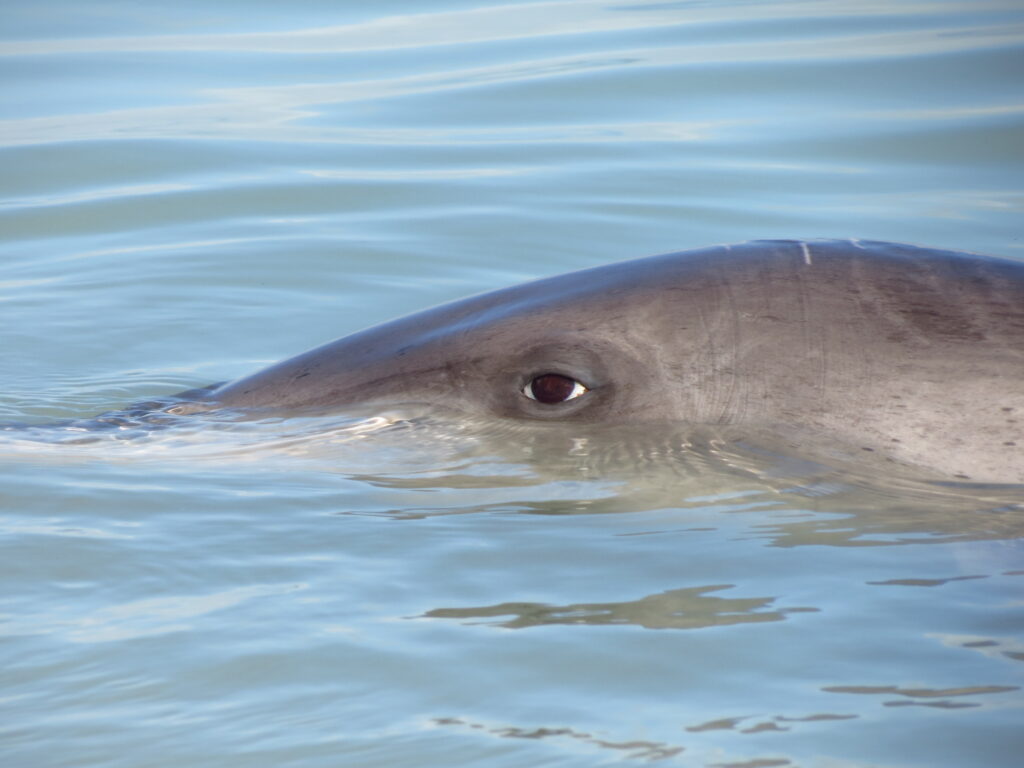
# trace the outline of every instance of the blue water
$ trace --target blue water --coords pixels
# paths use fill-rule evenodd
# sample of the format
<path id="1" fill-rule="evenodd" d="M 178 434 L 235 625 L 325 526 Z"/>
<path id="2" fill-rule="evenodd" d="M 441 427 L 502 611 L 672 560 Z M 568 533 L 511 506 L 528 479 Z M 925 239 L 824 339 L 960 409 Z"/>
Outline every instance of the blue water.
<path id="1" fill-rule="evenodd" d="M 288 420 L 56 445 L 7 436 L 0 448 L 0 764 L 14 768 L 296 766 L 591 766 L 654 763 L 676 766 L 1018 766 L 1024 750 L 1024 522 L 1016 498 L 808 468 L 707 444 L 681 456 L 637 456 L 629 444 L 527 455 L 517 440 L 360 421 L 332 429 Z M 1017 0 L 714 2 L 277 2 L 42 2 L 0 9 L 0 330 L 2 422 L 81 417 L 240 375 L 346 333 L 452 298 L 608 261 L 750 238 L 867 237 L 1024 258 L 1024 9 Z"/>

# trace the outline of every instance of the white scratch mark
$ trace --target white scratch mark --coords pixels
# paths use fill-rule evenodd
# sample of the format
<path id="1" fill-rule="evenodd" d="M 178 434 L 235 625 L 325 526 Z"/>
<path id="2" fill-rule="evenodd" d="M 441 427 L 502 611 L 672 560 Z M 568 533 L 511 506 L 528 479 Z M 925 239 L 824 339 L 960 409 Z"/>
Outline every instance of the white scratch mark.
<path id="1" fill-rule="evenodd" d="M 805 264 L 810 265 L 812 264 L 812 259 L 811 252 L 809 246 L 806 242 L 801 242 L 800 244 Z"/>

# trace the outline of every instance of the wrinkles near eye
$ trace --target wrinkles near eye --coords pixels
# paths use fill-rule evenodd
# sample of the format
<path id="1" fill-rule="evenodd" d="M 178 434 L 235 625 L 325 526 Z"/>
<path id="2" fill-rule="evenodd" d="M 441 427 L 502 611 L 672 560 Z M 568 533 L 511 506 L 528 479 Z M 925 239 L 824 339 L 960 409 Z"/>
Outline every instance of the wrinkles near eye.
<path id="1" fill-rule="evenodd" d="M 589 391 L 587 387 L 573 378 L 553 373 L 547 373 L 534 378 L 523 387 L 523 394 L 532 399 L 544 404 L 553 405 L 577 398 Z"/>

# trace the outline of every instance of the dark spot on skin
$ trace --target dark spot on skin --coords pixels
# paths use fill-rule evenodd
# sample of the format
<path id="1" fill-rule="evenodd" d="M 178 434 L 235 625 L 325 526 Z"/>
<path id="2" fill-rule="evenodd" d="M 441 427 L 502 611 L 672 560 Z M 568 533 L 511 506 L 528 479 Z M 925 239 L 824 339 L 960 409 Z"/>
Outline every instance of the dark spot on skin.
<path id="1" fill-rule="evenodd" d="M 1007 441 L 1003 443 L 1003 445 L 1008 446 L 1016 446 L 1017 444 L 1016 442 L 1012 441 Z"/>
<path id="2" fill-rule="evenodd" d="M 1011 407 L 1003 407 L 1000 409 L 1004 412 L 1012 412 L 1014 409 Z"/>
<path id="3" fill-rule="evenodd" d="M 305 377 L 310 375 L 310 371 L 306 371 L 302 373 L 296 376 L 295 375 L 295 380 L 297 380 Z"/>
<path id="4" fill-rule="evenodd" d="M 967 475 L 958 473 L 958 474 L 953 475 L 956 477 L 962 479 L 969 479 L 971 478 Z"/>
<path id="5" fill-rule="evenodd" d="M 869 447 L 862 447 L 861 450 L 869 452 L 874 452 L 874 449 Z"/>
<path id="6" fill-rule="evenodd" d="M 890 442 L 899 443 L 901 442 L 900 440 L 896 438 L 892 438 Z"/>

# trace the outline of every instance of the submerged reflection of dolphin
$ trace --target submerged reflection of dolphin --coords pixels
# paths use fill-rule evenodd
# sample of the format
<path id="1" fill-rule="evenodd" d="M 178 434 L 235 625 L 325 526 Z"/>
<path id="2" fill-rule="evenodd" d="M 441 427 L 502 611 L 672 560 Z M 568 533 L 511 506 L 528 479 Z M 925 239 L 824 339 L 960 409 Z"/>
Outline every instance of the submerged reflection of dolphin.
<path id="1" fill-rule="evenodd" d="M 871 241 L 758 241 L 617 263 L 532 282 L 454 302 L 356 333 L 198 395 L 203 405 L 239 408 L 338 408 L 358 404 L 426 404 L 486 417 L 595 423 L 667 422 L 721 427 L 740 435 L 748 431 L 776 432 L 797 443 L 828 439 L 952 476 L 987 482 L 1024 482 L 1024 262 Z"/>

